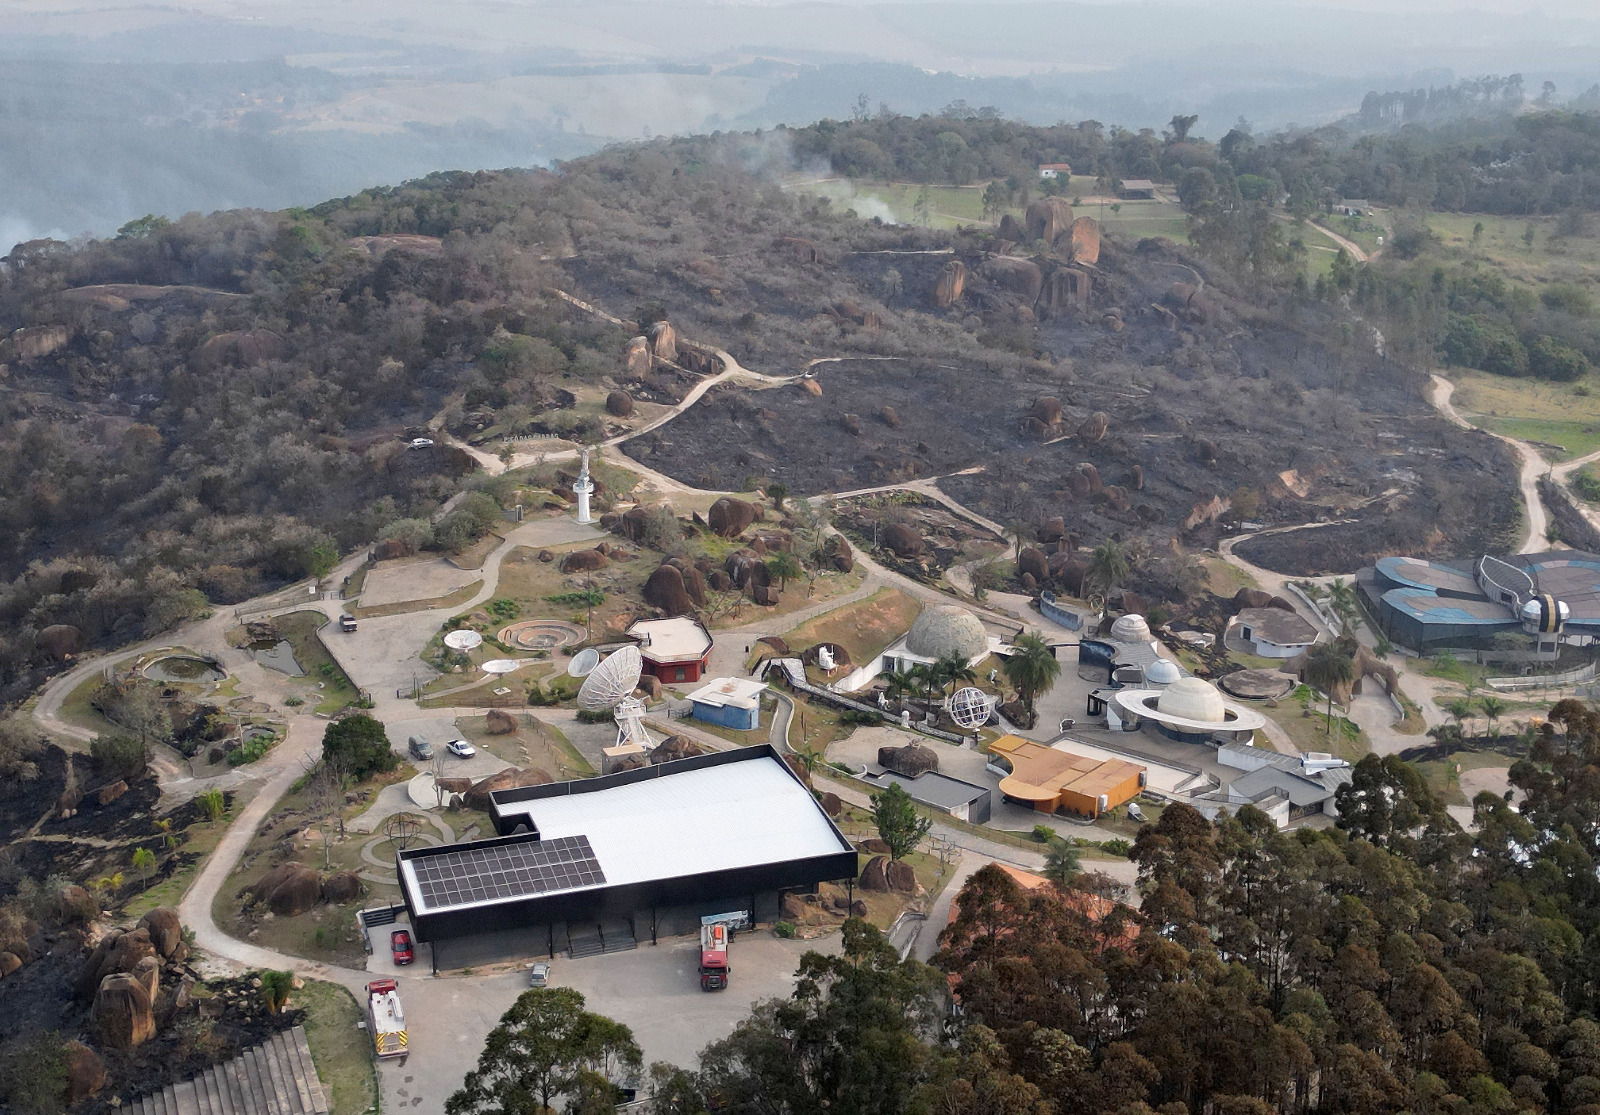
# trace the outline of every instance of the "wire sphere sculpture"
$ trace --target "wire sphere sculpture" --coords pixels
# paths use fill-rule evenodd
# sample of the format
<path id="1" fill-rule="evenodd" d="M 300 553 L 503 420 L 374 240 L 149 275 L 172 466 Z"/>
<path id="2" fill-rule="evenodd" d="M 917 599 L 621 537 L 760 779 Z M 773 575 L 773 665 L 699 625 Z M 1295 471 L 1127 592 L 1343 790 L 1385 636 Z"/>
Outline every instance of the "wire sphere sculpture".
<path id="1" fill-rule="evenodd" d="M 972 730 L 986 724 L 990 718 L 993 705 L 990 696 L 977 687 L 965 687 L 956 691 L 947 701 L 946 708 L 954 722 L 964 729 Z"/>
<path id="2" fill-rule="evenodd" d="M 422 819 L 410 814 L 401 813 L 394 816 L 385 824 L 384 835 L 398 848 L 403 849 L 408 847 L 415 841 L 423 826 Z"/>
<path id="3" fill-rule="evenodd" d="M 643 660 L 638 648 L 630 645 L 618 650 L 605 659 L 588 674 L 579 690 L 576 700 L 579 708 L 590 711 L 610 710 L 632 693 L 639 683 L 643 668 Z"/>

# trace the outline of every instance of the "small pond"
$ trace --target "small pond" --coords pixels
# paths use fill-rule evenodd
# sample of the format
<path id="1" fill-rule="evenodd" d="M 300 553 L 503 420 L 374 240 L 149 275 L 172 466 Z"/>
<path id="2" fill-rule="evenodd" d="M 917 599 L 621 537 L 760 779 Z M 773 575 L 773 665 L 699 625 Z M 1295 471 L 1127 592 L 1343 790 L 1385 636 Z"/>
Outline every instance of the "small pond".
<path id="1" fill-rule="evenodd" d="M 257 662 L 265 667 L 293 676 L 304 676 L 305 672 L 294 656 L 292 644 L 286 639 L 275 642 L 257 642 L 249 644 L 249 648 Z"/>
<path id="2" fill-rule="evenodd" d="M 227 675 L 212 662 L 198 657 L 173 655 L 158 659 L 148 664 L 144 669 L 145 676 L 153 680 L 166 682 L 210 683 L 222 681 Z"/>

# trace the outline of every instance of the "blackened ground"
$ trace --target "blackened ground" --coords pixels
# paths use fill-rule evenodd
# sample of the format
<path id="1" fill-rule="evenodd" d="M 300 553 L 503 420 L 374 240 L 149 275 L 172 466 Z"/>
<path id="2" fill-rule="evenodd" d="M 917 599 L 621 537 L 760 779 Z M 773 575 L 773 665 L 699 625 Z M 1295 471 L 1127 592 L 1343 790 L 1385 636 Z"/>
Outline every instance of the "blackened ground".
<path id="1" fill-rule="evenodd" d="M 1204 289 L 1213 306 L 1208 321 L 1175 323 L 1159 309 L 1174 281 L 1195 279 L 1192 264 L 1170 249 L 1149 245 L 1135 253 L 1112 248 L 1103 259 L 1090 313 L 1064 312 L 1037 328 L 1020 320 L 1012 297 L 982 278 L 980 255 L 967 259 L 971 280 L 963 307 L 939 313 L 925 300 L 898 316 L 951 324 L 957 317 L 988 346 L 960 356 L 889 361 L 848 360 L 816 366 L 820 398 L 793 386 L 763 390 L 723 388 L 668 425 L 623 446 L 635 458 L 699 488 L 742 488 L 751 478 L 778 478 L 797 494 L 829 493 L 935 476 L 955 499 L 1000 522 L 1038 522 L 1059 514 L 1082 543 L 1112 535 L 1204 545 L 1214 541 L 1215 524 L 1186 525 L 1196 507 L 1246 488 L 1263 499 L 1256 517 L 1270 524 L 1350 519 L 1351 525 L 1267 540 L 1252 548 L 1250 560 L 1287 572 L 1351 571 L 1376 552 L 1466 554 L 1503 544 L 1515 532 L 1518 516 L 1514 469 L 1501 442 L 1442 422 L 1421 397 L 1422 377 L 1375 354 L 1363 328 L 1318 305 L 1259 305 L 1212 279 Z M 906 283 L 926 283 L 940 257 L 853 257 L 845 271 L 863 289 L 892 261 Z M 1024 435 L 1021 424 L 1035 398 L 1059 397 L 1065 420 L 1045 442 Z M 1093 496 L 1074 496 L 1068 476 L 1091 463 L 1103 484 L 1127 487 L 1126 511 Z M 1073 435 L 1096 410 L 1109 416 L 1109 433 L 1093 444 Z M 1126 329 L 1108 328 L 1101 315 L 1112 305 L 1122 311 Z M 1279 479 L 1291 471 L 1293 485 L 1310 485 L 1302 497 Z M 898 427 L 879 418 L 885 405 L 895 410 Z"/>

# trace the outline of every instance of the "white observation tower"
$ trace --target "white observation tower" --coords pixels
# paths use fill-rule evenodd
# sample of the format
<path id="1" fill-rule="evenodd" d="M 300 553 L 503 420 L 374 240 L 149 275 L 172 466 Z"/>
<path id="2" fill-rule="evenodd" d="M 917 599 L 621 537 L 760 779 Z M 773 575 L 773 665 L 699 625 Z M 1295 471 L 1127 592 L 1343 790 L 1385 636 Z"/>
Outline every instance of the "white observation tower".
<path id="1" fill-rule="evenodd" d="M 580 475 L 573 485 L 573 489 L 578 501 L 578 510 L 577 521 L 581 524 L 590 524 L 594 522 L 591 514 L 590 499 L 595 487 L 589 471 L 589 461 L 590 449 L 586 446 L 582 452 Z"/>

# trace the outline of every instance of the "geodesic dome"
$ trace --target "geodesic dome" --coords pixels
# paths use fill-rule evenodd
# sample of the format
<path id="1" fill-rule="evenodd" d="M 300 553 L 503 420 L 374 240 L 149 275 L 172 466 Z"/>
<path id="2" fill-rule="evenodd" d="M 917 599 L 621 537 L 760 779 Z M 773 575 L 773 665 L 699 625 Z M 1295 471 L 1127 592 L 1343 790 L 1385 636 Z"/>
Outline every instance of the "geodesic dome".
<path id="1" fill-rule="evenodd" d="M 907 636 L 906 648 L 912 655 L 936 660 L 954 654 L 968 661 L 982 654 L 989 648 L 987 635 L 979 619 L 969 611 L 954 605 L 938 605 L 924 610 L 913 623 Z"/>

